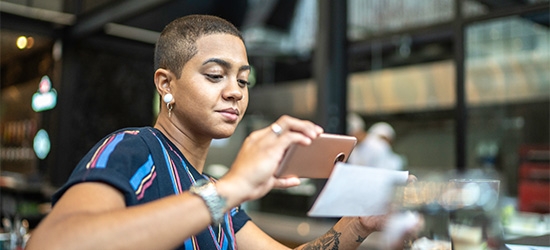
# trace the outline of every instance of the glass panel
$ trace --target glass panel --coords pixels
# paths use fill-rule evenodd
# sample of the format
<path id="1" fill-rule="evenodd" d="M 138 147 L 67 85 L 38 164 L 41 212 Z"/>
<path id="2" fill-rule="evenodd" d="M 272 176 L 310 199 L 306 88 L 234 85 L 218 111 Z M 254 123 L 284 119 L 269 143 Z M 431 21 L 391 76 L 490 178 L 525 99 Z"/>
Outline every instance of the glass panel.
<path id="1" fill-rule="evenodd" d="M 525 160 L 519 153 L 525 146 L 547 147 L 549 142 L 549 124 L 550 74 L 549 31 L 548 22 L 539 23 L 535 17 L 541 14 L 548 16 L 547 12 L 533 15 L 514 16 L 484 22 L 469 26 L 466 30 L 466 82 L 467 104 L 469 109 L 468 134 L 468 152 L 473 152 L 468 155 L 468 166 L 494 171 L 503 176 L 505 195 L 516 195 L 522 180 L 518 180 L 517 174 Z"/>

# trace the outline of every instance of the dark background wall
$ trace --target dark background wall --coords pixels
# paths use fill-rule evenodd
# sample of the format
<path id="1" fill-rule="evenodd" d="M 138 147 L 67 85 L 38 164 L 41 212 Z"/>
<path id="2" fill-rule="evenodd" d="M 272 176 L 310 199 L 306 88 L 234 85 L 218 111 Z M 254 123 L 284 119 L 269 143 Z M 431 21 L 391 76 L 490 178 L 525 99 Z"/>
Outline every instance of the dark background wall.
<path id="1" fill-rule="evenodd" d="M 82 156 L 96 143 L 107 134 L 117 129 L 132 126 L 141 126 L 152 125 L 154 121 L 153 102 L 155 91 L 153 79 L 153 47 L 142 45 L 129 46 L 112 40 L 97 39 L 77 42 L 65 46 L 65 51 L 62 61 L 62 81 L 59 93 L 59 108 L 53 116 L 57 117 L 50 123 L 52 132 L 61 136 L 52 135 L 56 140 L 52 142 L 52 154 L 49 160 L 48 174 L 52 185 L 58 186 L 64 183 Z"/>

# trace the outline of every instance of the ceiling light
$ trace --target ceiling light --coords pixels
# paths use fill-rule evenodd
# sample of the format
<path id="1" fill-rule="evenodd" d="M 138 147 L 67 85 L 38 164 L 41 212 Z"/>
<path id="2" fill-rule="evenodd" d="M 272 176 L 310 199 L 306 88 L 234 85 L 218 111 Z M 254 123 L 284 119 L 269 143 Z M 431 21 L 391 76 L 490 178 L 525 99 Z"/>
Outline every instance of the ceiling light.
<path id="1" fill-rule="evenodd" d="M 26 48 L 27 46 L 28 40 L 27 42 L 27 37 L 23 36 L 21 36 L 17 38 L 16 42 L 16 46 L 20 49 L 22 50 Z"/>

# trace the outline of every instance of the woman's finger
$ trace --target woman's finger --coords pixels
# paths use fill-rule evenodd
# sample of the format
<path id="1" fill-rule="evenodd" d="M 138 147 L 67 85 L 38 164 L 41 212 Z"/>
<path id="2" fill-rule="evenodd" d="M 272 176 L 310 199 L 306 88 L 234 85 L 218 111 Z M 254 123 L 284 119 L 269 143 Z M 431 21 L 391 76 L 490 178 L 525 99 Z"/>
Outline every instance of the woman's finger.
<path id="1" fill-rule="evenodd" d="M 287 188 L 296 186 L 300 185 L 301 181 L 298 177 L 286 177 L 284 178 L 277 178 L 274 183 L 274 188 Z"/>
<path id="2" fill-rule="evenodd" d="M 298 132 L 303 134 L 312 139 L 316 137 L 324 130 L 319 126 L 310 121 L 302 120 L 292 117 L 285 115 L 283 115 L 274 123 L 270 127 L 271 131 L 278 136 L 280 136 L 288 132 Z"/>

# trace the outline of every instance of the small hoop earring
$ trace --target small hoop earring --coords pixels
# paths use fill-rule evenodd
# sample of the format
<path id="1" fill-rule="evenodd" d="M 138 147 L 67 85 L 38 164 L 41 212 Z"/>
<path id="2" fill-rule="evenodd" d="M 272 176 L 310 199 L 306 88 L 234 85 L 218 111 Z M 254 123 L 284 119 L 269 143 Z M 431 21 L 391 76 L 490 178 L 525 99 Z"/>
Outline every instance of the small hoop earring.
<path id="1" fill-rule="evenodd" d="M 173 107 L 171 103 L 166 103 L 167 105 L 168 112 L 168 116 L 171 117 Z"/>
<path id="2" fill-rule="evenodd" d="M 166 103 L 168 111 L 168 116 L 171 117 L 171 115 L 173 107 L 171 103 L 173 100 L 174 99 L 172 94 L 168 93 L 165 96 L 164 94 L 163 101 Z"/>

